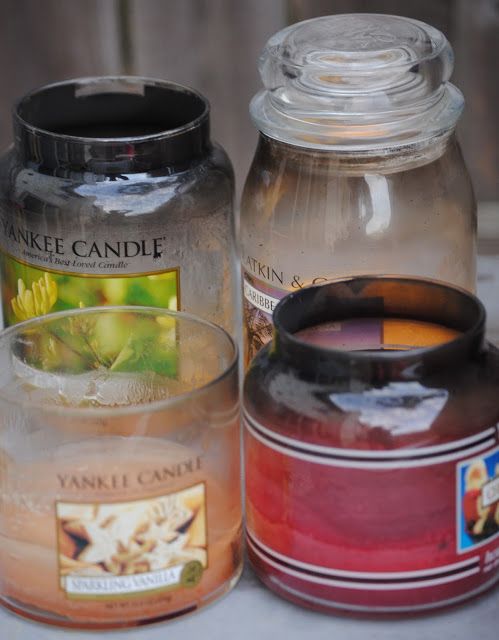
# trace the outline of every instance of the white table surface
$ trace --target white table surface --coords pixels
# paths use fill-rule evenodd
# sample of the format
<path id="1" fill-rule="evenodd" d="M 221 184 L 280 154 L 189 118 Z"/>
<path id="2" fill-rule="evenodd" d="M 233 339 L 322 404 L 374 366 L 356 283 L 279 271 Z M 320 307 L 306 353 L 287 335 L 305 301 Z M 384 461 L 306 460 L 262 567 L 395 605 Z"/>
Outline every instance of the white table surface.
<path id="1" fill-rule="evenodd" d="M 354 619 L 317 613 L 302 609 L 279 598 L 263 587 L 250 569 L 246 569 L 239 583 L 232 592 L 217 602 L 198 612 L 177 620 L 138 629 L 108 632 L 86 632 L 62 630 L 29 622 L 5 611 L 0 611 L 0 639 L 5 640 L 87 640 L 96 637 L 106 637 L 110 640 L 193 640 L 197 638 L 201 640 L 377 640 L 499 640 L 499 589 L 497 588 L 475 600 L 448 611 L 412 618 L 394 620 Z"/>
<path id="2" fill-rule="evenodd" d="M 136 640 L 182 640 L 199 638 L 203 640 L 314 640 L 499 640 L 499 587 L 468 603 L 447 611 L 398 620 L 359 620 L 316 613 L 299 608 L 279 598 L 263 587 L 250 569 L 246 568 L 241 580 L 234 590 L 219 601 L 196 613 L 167 623 L 121 631 L 105 632 L 84 632 L 63 630 L 33 623 L 0 609 L 0 640 L 83 640 L 105 636 L 111 639 Z M 478 262 L 478 294 L 487 306 L 489 337 L 499 346 L 499 208 L 495 202 L 481 216 L 481 236 L 484 251 Z"/>

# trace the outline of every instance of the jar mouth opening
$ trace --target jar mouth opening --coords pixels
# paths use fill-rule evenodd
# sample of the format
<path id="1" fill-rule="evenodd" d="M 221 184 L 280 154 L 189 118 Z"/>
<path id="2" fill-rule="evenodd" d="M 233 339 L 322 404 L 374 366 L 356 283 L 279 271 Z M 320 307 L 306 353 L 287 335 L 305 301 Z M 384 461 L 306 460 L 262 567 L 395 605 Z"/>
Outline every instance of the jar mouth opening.
<path id="1" fill-rule="evenodd" d="M 0 335 L 0 352 L 3 348 L 3 366 L 0 378 L 0 399 L 10 405 L 16 405 L 70 417 L 102 418 L 127 416 L 168 410 L 184 404 L 196 402 L 197 398 L 210 393 L 237 373 L 239 355 L 238 346 L 225 329 L 208 321 L 188 313 L 153 307 L 123 305 L 72 309 L 35 317 L 9 327 Z M 130 386 L 126 387 L 127 374 L 109 367 L 90 367 L 70 372 L 67 362 L 61 358 L 59 365 L 51 369 L 30 360 L 30 353 L 37 355 L 37 339 L 46 335 L 58 335 L 59 345 L 64 328 L 78 327 L 75 334 L 77 343 L 80 332 L 83 337 L 86 328 L 95 332 L 95 322 L 115 319 L 114 332 L 121 325 L 133 338 L 135 322 L 148 321 L 159 324 L 160 329 L 171 329 L 170 346 L 175 354 L 175 371 L 165 373 L 153 366 L 145 369 L 133 366 L 128 373 Z M 183 381 L 183 386 L 174 387 L 162 397 L 153 397 L 142 402 L 131 399 L 139 388 L 144 372 L 151 374 L 159 373 L 163 383 Z M 112 381 L 111 374 L 115 377 L 114 385 L 108 385 L 108 390 L 118 393 L 120 402 L 88 403 L 81 395 L 82 383 L 87 384 L 89 375 L 94 379 L 89 388 L 97 388 L 109 376 L 108 381 Z M 202 376 L 197 378 L 192 370 L 198 356 L 194 347 L 194 335 L 198 341 L 211 345 L 210 362 L 201 366 Z M 33 397 L 23 388 L 23 383 L 34 392 Z M 140 339 L 140 328 L 135 334 Z M 163 347 L 169 343 L 163 338 Z"/>
<path id="2" fill-rule="evenodd" d="M 17 102 L 14 109 L 14 119 L 23 127 L 50 137 L 92 144 L 129 141 L 134 142 L 173 137 L 197 127 L 209 117 L 209 103 L 202 95 L 187 87 L 174 83 L 153 79 L 129 76 L 109 76 L 75 79 L 45 86 L 26 95 Z"/>
<path id="3" fill-rule="evenodd" d="M 285 297 L 275 308 L 273 318 L 275 328 L 274 347 L 292 360 L 298 357 L 306 361 L 306 366 L 313 367 L 315 363 L 340 362 L 402 365 L 429 359 L 434 363 L 480 348 L 484 340 L 486 312 L 481 302 L 474 296 L 461 289 L 428 279 L 385 276 L 362 276 L 339 280 L 318 286 L 306 288 Z M 315 345 L 306 334 L 306 330 L 328 323 L 357 320 L 366 321 L 371 319 L 415 322 L 416 332 L 418 323 L 437 325 L 446 331 L 446 337 L 428 346 L 410 346 L 406 349 L 361 348 L 353 349 L 331 345 L 326 347 L 318 341 Z M 357 330 L 367 327 L 361 323 L 356 324 Z"/>

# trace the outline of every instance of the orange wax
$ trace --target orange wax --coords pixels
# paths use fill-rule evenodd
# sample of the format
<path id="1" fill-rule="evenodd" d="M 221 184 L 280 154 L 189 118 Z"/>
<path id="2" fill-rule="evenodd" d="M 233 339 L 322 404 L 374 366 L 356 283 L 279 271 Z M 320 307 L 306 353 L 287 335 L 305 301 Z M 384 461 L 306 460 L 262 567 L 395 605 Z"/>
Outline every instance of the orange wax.
<path id="1" fill-rule="evenodd" d="M 206 429 L 196 449 L 157 438 L 107 436 L 83 439 L 59 446 L 52 453 L 36 454 L 36 459 L 17 460 L 0 450 L 0 560 L 0 592 L 6 605 L 34 618 L 62 625 L 97 627 L 134 625 L 151 619 L 161 619 L 201 606 L 229 588 L 241 570 L 239 464 L 229 464 L 228 446 L 234 453 L 233 459 L 238 460 L 238 431 L 233 425 L 227 428 Z"/>

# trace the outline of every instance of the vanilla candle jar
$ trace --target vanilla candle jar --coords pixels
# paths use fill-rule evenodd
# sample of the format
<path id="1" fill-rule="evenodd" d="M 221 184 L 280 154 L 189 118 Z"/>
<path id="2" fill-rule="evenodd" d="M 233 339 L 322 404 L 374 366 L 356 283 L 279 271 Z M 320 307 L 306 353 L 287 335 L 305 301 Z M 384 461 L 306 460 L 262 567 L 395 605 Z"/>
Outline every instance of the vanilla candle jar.
<path id="1" fill-rule="evenodd" d="M 20 614 L 48 623 L 85 628 L 111 628 L 157 621 L 190 612 L 219 597 L 234 585 L 242 569 L 237 367 L 236 348 L 227 334 L 215 327 L 187 316 L 149 309 L 116 308 L 54 315 L 12 328 L 0 337 L 2 419 L 0 425 L 0 597 L 3 605 Z"/>

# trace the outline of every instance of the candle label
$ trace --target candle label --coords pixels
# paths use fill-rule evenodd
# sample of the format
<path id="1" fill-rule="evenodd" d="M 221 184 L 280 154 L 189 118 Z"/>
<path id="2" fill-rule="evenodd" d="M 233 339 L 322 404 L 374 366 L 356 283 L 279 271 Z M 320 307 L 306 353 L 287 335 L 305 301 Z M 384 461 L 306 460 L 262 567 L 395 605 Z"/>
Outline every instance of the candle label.
<path id="1" fill-rule="evenodd" d="M 486 455 L 460 463 L 458 467 L 457 478 L 457 504 L 458 552 L 463 553 L 487 544 L 492 540 L 499 537 L 499 448 Z"/>
<path id="2" fill-rule="evenodd" d="M 322 589 L 321 597 L 339 598 L 340 589 L 351 604 L 366 605 L 366 593 L 381 602 L 386 594 L 405 591 L 409 602 L 415 602 L 415 591 L 421 590 L 417 597 L 419 603 L 443 600 L 450 602 L 499 578 L 499 425 L 467 437 L 432 446 L 390 450 L 341 448 L 307 441 L 271 428 L 244 412 L 246 464 L 253 469 L 247 481 L 248 519 L 248 543 L 251 556 L 271 574 L 278 573 L 280 584 L 288 584 L 297 589 L 297 580 L 312 590 Z M 420 420 L 426 424 L 438 407 L 430 404 L 417 414 L 416 432 Z M 380 398 L 391 411 L 398 411 L 391 398 Z M 293 470 L 292 482 L 281 483 L 289 468 Z M 439 403 L 445 398 L 434 389 L 432 402 Z M 366 548 L 375 548 L 370 557 L 366 556 Z M 411 552 L 416 559 L 411 567 Z M 369 405 L 364 410 L 371 416 Z"/>
<path id="3" fill-rule="evenodd" d="M 208 563 L 207 525 L 206 520 L 206 489 L 204 483 L 198 483 L 183 490 L 153 498 L 125 502 L 95 503 L 56 502 L 56 512 L 59 554 L 59 576 L 61 589 L 71 598 L 96 598 L 101 599 L 160 591 L 166 589 L 189 588 L 198 584 Z"/>
<path id="4" fill-rule="evenodd" d="M 2 274 L 2 296 L 4 323 L 8 325 L 36 316 L 80 306 L 127 305 L 153 306 L 176 310 L 180 309 L 180 268 L 170 262 L 169 240 L 162 225 L 144 222 L 112 223 L 112 215 L 106 224 L 99 225 L 98 234 L 91 223 L 85 228 L 69 224 L 64 225 L 49 215 L 41 221 L 31 212 L 12 209 L 7 217 L 0 212 L 0 267 Z"/>
<path id="5" fill-rule="evenodd" d="M 41 269 L 88 275 L 127 275 L 128 273 L 161 272 L 165 267 L 168 239 L 164 234 L 163 223 L 150 225 L 150 222 L 133 223 L 124 221 L 113 225 L 110 219 L 106 225 L 100 224 L 98 231 L 90 221 L 86 229 L 70 224 L 63 228 L 48 214 L 41 223 L 36 219 L 36 215 L 27 210 L 19 211 L 15 209 L 0 213 L 0 246 L 5 253 L 20 261 Z"/>
<path id="6" fill-rule="evenodd" d="M 245 349 L 245 362 L 246 366 L 263 346 L 269 342 L 272 336 L 272 314 L 279 301 L 289 292 L 271 285 L 256 278 L 243 269 L 244 319 Z"/>
<path id="7" fill-rule="evenodd" d="M 5 324 L 9 325 L 36 316 L 71 308 L 110 305 L 139 305 L 161 307 L 176 311 L 180 305 L 180 274 L 177 268 L 146 274 L 137 273 L 118 276 L 108 274 L 114 272 L 107 270 L 104 275 L 70 273 L 52 268 L 52 264 L 42 269 L 24 263 L 4 253 L 0 253 L 2 277 L 2 299 Z M 75 266 L 74 271 L 79 271 Z"/>

